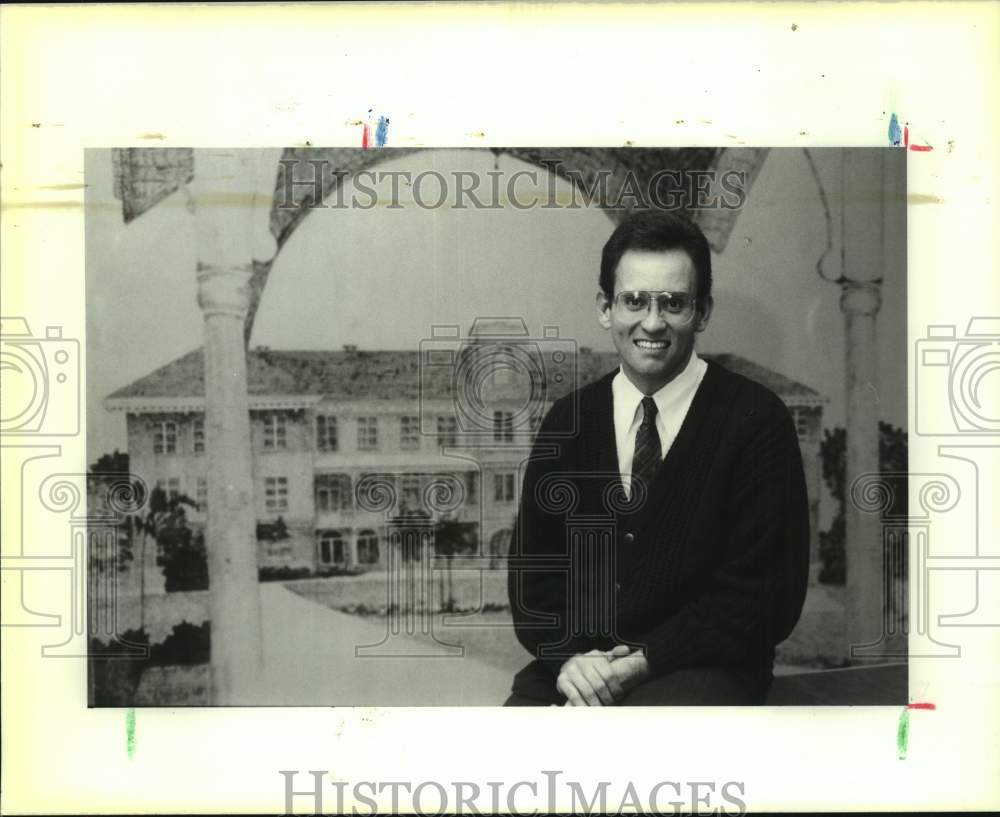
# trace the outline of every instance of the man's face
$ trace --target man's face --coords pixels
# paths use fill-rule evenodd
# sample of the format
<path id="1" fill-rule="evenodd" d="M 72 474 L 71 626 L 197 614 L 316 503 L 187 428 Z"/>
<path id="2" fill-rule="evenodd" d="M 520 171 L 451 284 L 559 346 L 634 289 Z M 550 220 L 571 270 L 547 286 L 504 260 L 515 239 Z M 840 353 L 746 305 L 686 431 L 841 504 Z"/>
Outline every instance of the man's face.
<path id="1" fill-rule="evenodd" d="M 682 371 L 690 359 L 696 334 L 707 326 L 712 306 L 711 299 L 697 307 L 695 313 L 686 321 L 660 311 L 655 298 L 645 312 L 629 312 L 621 305 L 608 300 L 602 291 L 597 296 L 599 323 L 610 332 L 625 374 L 645 394 L 652 394 Z M 622 256 L 617 268 L 614 294 L 632 290 L 686 293 L 693 298 L 696 293 L 696 271 L 690 256 L 682 249 L 661 251 L 628 250 Z"/>

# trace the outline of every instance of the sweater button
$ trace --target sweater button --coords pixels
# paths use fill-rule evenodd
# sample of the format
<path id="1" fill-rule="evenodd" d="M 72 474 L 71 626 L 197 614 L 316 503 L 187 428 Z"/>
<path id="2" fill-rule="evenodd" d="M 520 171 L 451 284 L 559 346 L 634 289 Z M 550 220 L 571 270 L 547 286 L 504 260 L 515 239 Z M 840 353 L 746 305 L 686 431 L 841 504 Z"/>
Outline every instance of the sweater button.
<path id="1" fill-rule="evenodd" d="M 629 532 L 624 535 L 624 544 L 631 544 L 635 542 L 635 537 L 633 533 Z"/>

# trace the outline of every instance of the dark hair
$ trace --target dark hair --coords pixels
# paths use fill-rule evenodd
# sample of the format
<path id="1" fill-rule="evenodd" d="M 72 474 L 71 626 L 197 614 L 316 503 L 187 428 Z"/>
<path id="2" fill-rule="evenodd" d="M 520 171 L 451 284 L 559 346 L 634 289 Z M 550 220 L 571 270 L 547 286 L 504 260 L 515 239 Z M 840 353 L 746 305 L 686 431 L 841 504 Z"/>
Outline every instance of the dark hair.
<path id="1" fill-rule="evenodd" d="M 600 289 L 611 299 L 614 293 L 616 270 L 623 254 L 628 250 L 650 251 L 683 250 L 692 260 L 696 273 L 696 300 L 702 306 L 711 293 L 712 278 L 710 249 L 705 235 L 695 223 L 685 217 L 670 211 L 651 209 L 637 210 L 625 217 L 603 247 L 599 281 Z"/>

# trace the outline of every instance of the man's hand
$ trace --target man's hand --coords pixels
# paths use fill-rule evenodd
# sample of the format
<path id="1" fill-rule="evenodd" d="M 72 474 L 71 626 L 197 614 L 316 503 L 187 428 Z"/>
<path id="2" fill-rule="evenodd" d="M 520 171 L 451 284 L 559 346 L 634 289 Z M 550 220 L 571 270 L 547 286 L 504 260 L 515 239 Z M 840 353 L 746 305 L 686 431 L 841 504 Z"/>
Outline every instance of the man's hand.
<path id="1" fill-rule="evenodd" d="M 612 652 L 619 650 L 625 650 L 617 655 L 611 665 L 621 687 L 626 694 L 649 678 L 650 674 L 649 665 L 643 653 L 639 651 L 631 652 L 628 647 L 623 647 L 619 644 Z"/>
<path id="2" fill-rule="evenodd" d="M 613 668 L 613 662 L 621 659 L 611 657 L 614 651 L 604 652 L 596 649 L 587 653 L 575 655 L 564 663 L 557 680 L 556 687 L 568 699 L 566 704 L 576 706 L 612 706 L 623 696 L 624 692 L 618 675 Z"/>
<path id="3" fill-rule="evenodd" d="M 617 704 L 623 696 L 650 677 L 648 662 L 641 651 L 632 651 L 626 645 L 618 645 L 608 652 L 593 650 L 589 653 L 576 655 L 564 664 L 557 681 L 557 688 L 567 699 L 566 706 L 596 706 Z"/>

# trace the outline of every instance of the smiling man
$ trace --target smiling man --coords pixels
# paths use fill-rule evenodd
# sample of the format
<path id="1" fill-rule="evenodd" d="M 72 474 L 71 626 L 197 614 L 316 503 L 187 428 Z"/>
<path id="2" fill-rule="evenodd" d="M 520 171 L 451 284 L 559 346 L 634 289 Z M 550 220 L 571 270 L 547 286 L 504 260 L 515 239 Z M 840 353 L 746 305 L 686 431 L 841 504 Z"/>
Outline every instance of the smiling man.
<path id="1" fill-rule="evenodd" d="M 597 298 L 598 322 L 610 333 L 621 367 L 554 404 L 542 424 L 526 471 L 508 566 L 508 588 L 516 633 L 535 659 L 516 675 L 508 705 L 738 705 L 763 703 L 771 682 L 775 645 L 788 636 L 800 616 L 807 581 L 809 529 L 805 482 L 794 422 L 781 400 L 764 387 L 697 356 L 694 338 L 708 326 L 713 307 L 710 249 L 702 231 L 689 220 L 670 212 L 647 210 L 629 215 L 604 246 Z M 579 520 L 594 520 L 590 531 Z"/>

